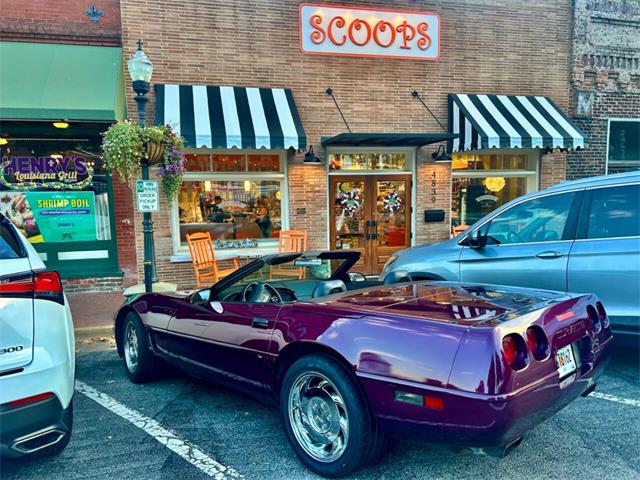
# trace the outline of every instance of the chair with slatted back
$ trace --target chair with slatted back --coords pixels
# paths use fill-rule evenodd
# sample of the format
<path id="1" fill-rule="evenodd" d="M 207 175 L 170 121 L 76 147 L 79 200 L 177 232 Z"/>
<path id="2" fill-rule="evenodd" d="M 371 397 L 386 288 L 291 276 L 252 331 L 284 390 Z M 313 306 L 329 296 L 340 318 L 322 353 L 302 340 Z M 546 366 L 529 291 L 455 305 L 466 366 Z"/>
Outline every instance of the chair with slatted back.
<path id="1" fill-rule="evenodd" d="M 187 234 L 187 241 L 195 273 L 197 287 L 209 286 L 237 270 L 238 268 L 238 258 L 224 259 L 233 263 L 233 267 L 227 268 L 219 268 L 214 249 L 212 240 L 209 232 L 198 232 L 191 234 Z"/>
<path id="2" fill-rule="evenodd" d="M 278 237 L 278 254 L 287 253 L 305 252 L 307 248 L 307 232 L 304 230 L 280 230 Z M 304 268 L 293 268 L 285 266 L 276 266 L 271 267 L 270 272 L 271 278 L 278 275 L 296 277 L 299 279 L 304 279 Z"/>

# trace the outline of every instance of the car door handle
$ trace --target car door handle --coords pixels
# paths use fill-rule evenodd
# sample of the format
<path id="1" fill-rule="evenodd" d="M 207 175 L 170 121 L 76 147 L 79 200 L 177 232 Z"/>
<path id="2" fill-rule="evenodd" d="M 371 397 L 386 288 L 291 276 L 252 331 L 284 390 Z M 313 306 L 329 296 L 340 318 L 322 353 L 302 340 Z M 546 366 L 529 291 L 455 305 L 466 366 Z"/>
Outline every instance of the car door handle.
<path id="1" fill-rule="evenodd" d="M 252 321 L 252 327 L 256 328 L 260 328 L 264 329 L 268 328 L 269 324 L 269 320 L 265 318 L 258 317 L 254 317 Z"/>
<path id="2" fill-rule="evenodd" d="M 562 257 L 564 254 L 560 252 L 554 251 L 547 251 L 536 254 L 536 257 L 542 259 L 553 259 Z"/>

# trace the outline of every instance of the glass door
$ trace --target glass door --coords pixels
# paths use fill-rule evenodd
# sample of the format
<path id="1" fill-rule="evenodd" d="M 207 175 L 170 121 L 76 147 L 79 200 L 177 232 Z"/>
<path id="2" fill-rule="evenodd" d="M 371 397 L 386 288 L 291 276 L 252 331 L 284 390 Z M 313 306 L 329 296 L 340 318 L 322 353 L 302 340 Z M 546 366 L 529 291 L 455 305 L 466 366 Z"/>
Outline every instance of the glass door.
<path id="1" fill-rule="evenodd" d="M 387 260 L 394 252 L 410 246 L 411 198 L 410 175 L 364 175 L 359 177 L 347 176 L 330 176 L 330 198 L 332 202 L 330 210 L 330 228 L 331 248 L 336 250 L 347 249 L 360 251 L 362 257 L 353 269 L 366 274 L 378 274 Z"/>
<path id="2" fill-rule="evenodd" d="M 373 185 L 372 191 L 375 192 L 374 204 L 371 212 L 370 229 L 371 244 L 370 249 L 370 273 L 379 273 L 385 263 L 394 252 L 410 246 L 411 237 L 410 228 L 411 224 L 410 185 L 410 176 L 376 176 L 371 178 Z"/>

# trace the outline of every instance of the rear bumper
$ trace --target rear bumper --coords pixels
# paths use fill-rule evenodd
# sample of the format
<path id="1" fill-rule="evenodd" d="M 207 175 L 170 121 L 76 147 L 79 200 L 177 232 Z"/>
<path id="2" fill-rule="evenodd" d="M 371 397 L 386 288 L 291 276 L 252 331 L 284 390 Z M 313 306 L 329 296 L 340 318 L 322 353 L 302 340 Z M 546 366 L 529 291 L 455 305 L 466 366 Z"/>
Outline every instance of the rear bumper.
<path id="1" fill-rule="evenodd" d="M 0 407 L 0 423 L 2 427 L 0 431 L 0 454 L 5 457 L 19 457 L 42 449 L 62 441 L 65 436 L 70 435 L 72 418 L 71 403 L 65 410 L 57 397 L 52 397 L 29 405 L 14 407 L 4 406 Z"/>
<path id="2" fill-rule="evenodd" d="M 428 386 L 365 374 L 358 377 L 367 392 L 374 413 L 381 427 L 387 432 L 409 438 L 460 446 L 487 448 L 504 448 L 514 443 L 528 431 L 553 415 L 584 393 L 592 390 L 597 380 L 608 364 L 612 342 L 603 345 L 595 362 L 590 365 L 585 365 L 575 374 L 560 382 L 557 372 L 509 394 L 494 396 Z M 396 390 L 443 399 L 443 410 L 439 411 L 394 400 L 394 390 Z"/>

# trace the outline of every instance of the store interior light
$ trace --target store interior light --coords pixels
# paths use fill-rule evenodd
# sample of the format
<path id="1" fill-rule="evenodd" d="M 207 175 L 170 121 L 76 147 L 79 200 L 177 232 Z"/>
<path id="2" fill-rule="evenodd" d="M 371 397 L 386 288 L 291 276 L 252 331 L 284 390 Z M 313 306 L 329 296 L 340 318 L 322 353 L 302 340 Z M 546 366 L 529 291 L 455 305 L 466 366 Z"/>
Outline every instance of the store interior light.
<path id="1" fill-rule="evenodd" d="M 204 182 L 204 186 L 205 192 L 211 192 L 211 181 L 207 180 Z"/>
<path id="2" fill-rule="evenodd" d="M 0 137 L 0 145 L 4 145 L 8 144 L 8 139 L 6 138 Z"/>
<path id="3" fill-rule="evenodd" d="M 244 191 L 246 192 L 250 192 L 251 190 L 251 181 L 247 180 L 245 180 L 244 183 Z"/>
<path id="4" fill-rule="evenodd" d="M 56 128 L 63 129 L 65 129 L 69 127 L 69 123 L 68 123 L 64 121 L 61 121 L 57 122 L 53 122 L 53 126 Z"/>

